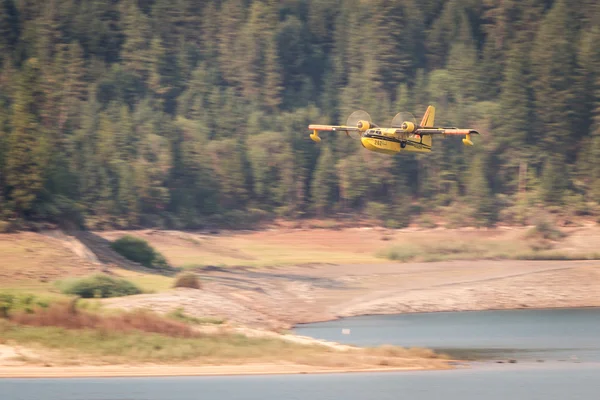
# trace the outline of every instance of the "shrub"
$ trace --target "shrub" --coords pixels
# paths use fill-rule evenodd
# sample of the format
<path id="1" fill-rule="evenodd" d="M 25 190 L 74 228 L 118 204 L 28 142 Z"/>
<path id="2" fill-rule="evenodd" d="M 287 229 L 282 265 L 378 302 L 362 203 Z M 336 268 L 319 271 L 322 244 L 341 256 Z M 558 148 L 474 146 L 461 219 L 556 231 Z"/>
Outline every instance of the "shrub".
<path id="1" fill-rule="evenodd" d="M 198 325 L 210 324 L 219 325 L 225 322 L 223 319 L 214 317 L 202 317 L 200 318 L 192 316 L 187 315 L 182 307 L 178 307 L 167 314 L 167 318 L 168 317 L 187 324 Z"/>
<path id="2" fill-rule="evenodd" d="M 422 215 L 419 221 L 419 226 L 428 229 L 432 229 L 437 227 L 437 225 L 435 221 L 428 215 Z"/>
<path id="3" fill-rule="evenodd" d="M 72 302 L 57 302 L 46 308 L 38 308 L 32 313 L 19 312 L 10 318 L 12 322 L 23 325 L 36 326 L 54 326 L 69 329 L 96 329 L 106 333 L 139 331 L 160 334 L 173 337 L 199 337 L 200 335 L 184 322 L 176 321 L 147 310 L 140 309 L 114 315 L 100 315 L 81 310 Z"/>
<path id="4" fill-rule="evenodd" d="M 527 236 L 531 238 L 540 237 L 547 240 L 551 240 L 555 241 L 563 238 L 567 235 L 565 233 L 554 227 L 552 223 L 545 219 L 541 219 L 537 221 L 537 222 L 535 227 L 527 233 Z"/>
<path id="5" fill-rule="evenodd" d="M 376 220 L 381 221 L 385 220 L 388 213 L 388 209 L 386 205 L 378 202 L 371 201 L 367 203 L 366 208 L 367 215 L 371 218 Z"/>
<path id="6" fill-rule="evenodd" d="M 420 250 L 410 246 L 402 245 L 396 245 L 378 252 L 377 256 L 381 258 L 386 258 L 390 260 L 397 261 L 406 262 L 414 259 L 420 254 Z"/>
<path id="7" fill-rule="evenodd" d="M 8 318 L 13 311 L 22 311 L 26 313 L 32 313 L 36 307 L 45 308 L 49 306 L 49 300 L 43 299 L 31 294 L 22 294 L 4 293 L 0 292 L 0 318 Z"/>
<path id="8" fill-rule="evenodd" d="M 100 274 L 96 274 L 91 276 L 59 283 L 59 287 L 64 294 L 75 295 L 84 298 L 102 298 L 115 297 L 138 294 L 142 293 L 142 290 L 134 284 L 124 279 L 113 278 L 109 276 Z"/>
<path id="9" fill-rule="evenodd" d="M 10 233 L 11 231 L 11 225 L 9 222 L 0 220 L 0 233 Z"/>
<path id="10" fill-rule="evenodd" d="M 201 284 L 196 274 L 190 272 L 186 272 L 177 276 L 174 283 L 173 287 L 181 287 L 197 289 L 201 289 Z"/>
<path id="11" fill-rule="evenodd" d="M 8 318 L 8 312 L 13 308 L 14 304 L 14 300 L 15 300 L 13 295 L 5 293 L 0 293 L 0 318 Z"/>
<path id="12" fill-rule="evenodd" d="M 115 241 L 111 245 L 112 249 L 128 259 L 141 264 L 149 268 L 168 268 L 168 265 L 163 255 L 158 252 L 145 240 L 128 235 L 126 235 Z"/>

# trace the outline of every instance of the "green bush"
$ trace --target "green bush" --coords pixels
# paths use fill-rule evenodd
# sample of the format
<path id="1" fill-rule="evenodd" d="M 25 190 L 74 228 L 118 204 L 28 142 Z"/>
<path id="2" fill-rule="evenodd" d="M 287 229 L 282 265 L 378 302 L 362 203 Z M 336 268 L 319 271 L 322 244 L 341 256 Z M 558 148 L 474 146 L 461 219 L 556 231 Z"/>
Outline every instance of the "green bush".
<path id="1" fill-rule="evenodd" d="M 406 224 L 403 224 L 402 221 L 398 221 L 393 219 L 389 219 L 384 222 L 384 227 L 388 228 L 389 229 L 400 229 L 406 227 Z"/>
<path id="2" fill-rule="evenodd" d="M 390 260 L 397 261 L 405 262 L 410 261 L 414 259 L 421 254 L 421 250 L 411 246 L 401 245 L 396 245 L 378 252 L 377 256 L 381 258 L 385 258 Z"/>
<path id="3" fill-rule="evenodd" d="M 200 318 L 192 316 L 185 314 L 183 307 L 178 307 L 167 314 L 167 317 L 189 324 L 200 325 L 206 324 L 210 324 L 219 325 L 224 323 L 225 321 L 224 319 L 213 317 L 200 317 Z"/>
<path id="4" fill-rule="evenodd" d="M 196 274 L 189 272 L 184 272 L 176 277 L 173 287 L 181 287 L 197 289 L 201 289 L 201 284 Z"/>
<path id="5" fill-rule="evenodd" d="M 551 222 L 545 219 L 539 219 L 536 224 L 526 235 L 531 238 L 540 237 L 547 240 L 551 240 L 556 241 L 565 237 L 566 234 L 553 226 Z"/>
<path id="6" fill-rule="evenodd" d="M 138 294 L 142 293 L 142 290 L 134 284 L 124 279 L 115 278 L 101 274 L 97 274 L 88 277 L 61 282 L 59 283 L 59 287 L 63 294 L 74 295 L 84 298 L 103 298 L 124 296 Z"/>
<path id="7" fill-rule="evenodd" d="M 9 222 L 5 221 L 0 221 L 0 233 L 10 233 L 11 231 L 11 225 Z"/>
<path id="8" fill-rule="evenodd" d="M 427 215 L 423 215 L 419 220 L 418 224 L 420 225 L 418 226 L 428 229 L 432 229 L 437 227 L 436 223 L 431 216 Z"/>
<path id="9" fill-rule="evenodd" d="M 14 307 L 14 301 L 15 303 L 14 295 L 13 295 L 6 293 L 0 293 L 0 318 L 8 318 L 8 314 L 10 310 Z"/>
<path id="10" fill-rule="evenodd" d="M 19 294 L 0 292 L 0 318 L 8 318 L 10 313 L 14 311 L 23 311 L 27 313 L 32 313 L 36 307 L 45 308 L 49 307 L 49 300 L 43 299 L 31 294 Z"/>
<path id="11" fill-rule="evenodd" d="M 115 241 L 111 245 L 112 249 L 128 259 L 141 264 L 149 268 L 168 268 L 168 265 L 163 255 L 158 252 L 151 246 L 145 240 L 128 235 L 126 235 Z"/>
<path id="12" fill-rule="evenodd" d="M 371 201 L 367 203 L 366 208 L 367 215 L 371 218 L 380 221 L 384 221 L 388 213 L 388 208 L 385 204 L 377 202 Z"/>

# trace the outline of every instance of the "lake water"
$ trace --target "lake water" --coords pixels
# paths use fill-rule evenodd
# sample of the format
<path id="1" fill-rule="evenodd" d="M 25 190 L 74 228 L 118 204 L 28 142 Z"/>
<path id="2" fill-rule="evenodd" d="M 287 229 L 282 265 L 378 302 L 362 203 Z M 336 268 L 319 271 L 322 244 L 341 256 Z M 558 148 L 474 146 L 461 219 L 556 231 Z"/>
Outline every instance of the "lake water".
<path id="1" fill-rule="evenodd" d="M 382 343 L 399 345 L 405 347 L 426 347 L 448 352 L 452 355 L 480 358 L 557 361 L 600 361 L 600 308 L 575 309 L 523 310 L 424 313 L 382 316 L 364 316 L 296 327 L 295 333 L 312 337 L 363 346 L 374 346 Z M 342 330 L 349 330 L 349 334 L 344 334 Z"/>
<path id="2" fill-rule="evenodd" d="M 431 347 L 479 355 L 484 354 L 500 359 L 514 358 L 518 363 L 475 362 L 471 367 L 448 371 L 314 375 L 148 378 L 0 379 L 0 400 L 137 400 L 264 399 L 317 400 L 334 399 L 355 400 L 378 399 L 384 400 L 409 399 L 481 400 L 532 399 L 548 400 L 579 399 L 594 400 L 600 398 L 600 309 L 579 309 L 575 310 L 535 310 L 456 313 L 412 314 L 397 316 L 368 316 L 298 327 L 297 333 L 336 341 L 366 345 L 391 344 Z M 342 329 L 349 329 L 350 334 L 342 334 Z"/>

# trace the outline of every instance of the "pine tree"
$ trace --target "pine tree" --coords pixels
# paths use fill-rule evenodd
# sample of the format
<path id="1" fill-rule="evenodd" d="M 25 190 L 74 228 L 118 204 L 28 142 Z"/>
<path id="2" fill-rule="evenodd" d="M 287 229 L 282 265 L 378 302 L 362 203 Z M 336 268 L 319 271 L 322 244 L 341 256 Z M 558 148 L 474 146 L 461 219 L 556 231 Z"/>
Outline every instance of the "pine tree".
<path id="1" fill-rule="evenodd" d="M 412 106 L 409 91 L 408 84 L 402 84 L 398 86 L 394 104 L 393 109 L 396 112 L 410 112 Z"/>
<path id="2" fill-rule="evenodd" d="M 398 84 L 407 81 L 413 74 L 415 67 L 419 67 L 423 60 L 421 59 L 423 42 L 420 34 L 423 30 L 421 13 L 419 8 L 411 1 L 400 2 L 391 0 L 379 0 L 370 5 L 373 22 L 369 24 L 370 30 L 368 34 L 369 46 L 375 51 L 374 56 L 377 62 L 378 78 L 380 85 L 392 96 Z M 387 29 L 380 29 L 383 25 Z"/>
<path id="3" fill-rule="evenodd" d="M 525 146 L 537 138 L 532 136 L 531 130 L 525 128 L 529 125 L 532 125 L 532 95 L 528 85 L 529 80 L 527 55 L 529 54 L 527 45 L 516 42 L 510 52 L 507 59 L 507 65 L 505 70 L 500 99 L 500 114 L 501 120 L 498 127 L 499 141 L 517 151 L 516 158 L 520 159 L 524 156 Z"/>
<path id="4" fill-rule="evenodd" d="M 589 154 L 583 167 L 585 175 L 589 182 L 588 192 L 593 200 L 599 204 L 600 204 L 600 124 L 600 76 L 596 78 L 596 95 L 594 101 L 595 106 L 593 112 L 593 119 L 589 150 Z"/>
<path id="5" fill-rule="evenodd" d="M 225 209 L 240 209 L 246 205 L 249 197 L 247 176 L 245 148 L 243 144 L 232 138 L 211 141 L 208 147 L 208 153 L 211 154 L 213 168 L 219 183 L 219 203 Z"/>
<path id="6" fill-rule="evenodd" d="M 14 1 L 15 0 L 0 0 L 0 64 L 4 61 L 6 55 L 10 54 L 14 51 L 20 35 L 19 17 L 19 13 Z"/>
<path id="7" fill-rule="evenodd" d="M 218 44 L 219 55 L 218 60 L 221 72 L 225 81 L 231 84 L 238 82 L 238 74 L 240 71 L 240 56 L 237 52 L 238 49 L 237 44 L 240 33 L 240 27 L 243 26 L 244 16 L 244 6 L 241 0 L 225 0 L 221 6 L 219 14 L 219 31 L 216 40 Z"/>
<path id="8" fill-rule="evenodd" d="M 155 36 L 160 37 L 162 42 L 167 49 L 174 51 L 181 48 L 184 38 L 183 34 L 186 17 L 186 8 L 184 4 L 184 0 L 155 0 L 152 6 L 151 16 L 153 24 L 152 29 Z"/>
<path id="9" fill-rule="evenodd" d="M 201 49 L 201 55 L 204 60 L 217 59 L 219 55 L 220 47 L 217 39 L 218 37 L 220 22 L 219 12 L 215 2 L 210 2 L 205 5 L 202 11 L 202 18 L 200 22 L 200 26 L 201 38 L 204 38 Z"/>
<path id="10" fill-rule="evenodd" d="M 316 210 L 319 216 L 324 217 L 326 212 L 330 210 L 335 200 L 337 181 L 337 177 L 335 171 L 335 166 L 332 154 L 328 147 L 324 147 L 321 152 L 314 174 L 311 187 L 312 203 Z"/>
<path id="11" fill-rule="evenodd" d="M 284 93 L 284 104 L 289 108 L 301 106 L 296 97 L 301 88 L 304 81 L 304 72 L 307 61 L 306 36 L 304 28 L 300 20 L 294 16 L 288 16 L 285 21 L 279 24 L 277 34 L 276 32 L 277 52 L 281 65 L 286 67 L 282 70 Z"/>
<path id="12" fill-rule="evenodd" d="M 360 165 L 364 165 L 365 160 L 363 154 L 359 153 L 340 159 L 336 165 L 336 169 L 339 181 L 340 199 L 345 210 L 361 207 L 364 203 L 369 189 L 369 176 L 365 173 L 357 173 L 356 166 Z"/>
<path id="13" fill-rule="evenodd" d="M 464 8 L 460 6 L 458 0 L 450 0 L 445 3 L 442 13 L 432 24 L 427 36 L 427 64 L 428 68 L 432 69 L 444 67 L 449 50 L 451 42 L 455 39 L 458 32 L 457 28 L 461 26 L 461 14 L 464 14 Z"/>
<path id="14" fill-rule="evenodd" d="M 116 203 L 118 210 L 118 214 L 125 218 L 125 226 L 136 226 L 139 220 L 139 209 L 138 205 L 135 181 L 136 181 L 135 170 L 129 165 L 124 162 L 120 162 L 118 168 L 118 185 L 116 197 Z"/>
<path id="15" fill-rule="evenodd" d="M 7 149 L 5 157 L 6 182 L 9 189 L 9 196 L 15 205 L 15 211 L 24 216 L 31 211 L 33 203 L 44 185 L 44 170 L 48 156 L 47 144 L 40 118 L 40 106 L 43 101 L 43 96 L 39 88 L 39 77 L 41 73 L 38 61 L 34 59 L 28 59 L 18 81 L 13 107 L 12 122 L 11 121 L 12 131 L 8 138 Z"/>
<path id="16" fill-rule="evenodd" d="M 56 0 L 48 0 L 43 3 L 42 14 L 36 22 L 38 34 L 37 39 L 37 44 L 36 55 L 42 65 L 46 65 L 51 63 L 54 57 L 54 49 L 56 49 L 61 42 L 61 38 L 62 34 L 59 28 L 60 20 L 58 1 Z"/>
<path id="17" fill-rule="evenodd" d="M 470 202 L 474 207 L 475 214 L 473 216 L 476 220 L 485 225 L 489 226 L 494 225 L 497 220 L 497 211 L 494 199 L 490 189 L 488 180 L 484 172 L 489 169 L 485 168 L 484 157 L 480 155 L 474 159 L 470 167 L 471 172 L 469 181 L 467 194 Z"/>
<path id="18" fill-rule="evenodd" d="M 464 98 L 473 101 L 480 92 L 482 87 L 478 71 L 478 65 L 477 50 L 473 38 L 471 26 L 465 13 L 462 13 L 460 17 L 460 28 L 457 34 L 456 40 L 451 43 L 448 55 L 447 68 L 454 79 L 455 83 L 454 92 Z"/>
<path id="19" fill-rule="evenodd" d="M 542 173 L 540 192 L 542 200 L 547 204 L 558 205 L 563 205 L 563 199 L 568 183 L 568 174 L 566 174 L 566 167 L 563 155 L 557 154 L 547 158 L 544 165 Z"/>
<path id="20" fill-rule="evenodd" d="M 573 150 L 572 140 L 578 134 L 572 128 L 577 120 L 575 113 L 577 109 L 576 88 L 574 77 L 575 48 L 573 44 L 574 34 L 569 28 L 573 21 L 570 9 L 564 0 L 557 0 L 540 25 L 532 53 L 532 71 L 535 78 L 533 82 L 535 95 L 535 109 L 536 115 L 539 119 L 539 132 L 543 148 L 547 152 L 554 153 L 569 152 Z"/>
<path id="21" fill-rule="evenodd" d="M 264 78 L 263 101 L 267 109 L 271 112 L 277 111 L 282 102 L 281 93 L 283 89 L 282 83 L 282 79 L 276 45 L 273 36 L 270 36 L 266 45 Z"/>
<path id="22" fill-rule="evenodd" d="M 135 0 L 124 0 L 121 5 L 121 13 L 123 21 L 123 29 L 125 38 L 121 54 L 125 68 L 134 73 L 141 79 L 145 81 L 148 77 L 152 68 L 151 43 L 150 44 L 152 33 L 150 23 L 147 16 L 138 8 Z"/>
<path id="23" fill-rule="evenodd" d="M 592 115 L 594 111 L 596 94 L 600 88 L 597 84 L 600 74 L 600 49 L 598 45 L 600 41 L 600 7 L 598 7 L 598 23 L 594 25 L 582 33 L 577 56 L 577 73 L 578 109 L 581 115 L 581 133 L 588 132 L 593 122 Z"/>
<path id="24" fill-rule="evenodd" d="M 164 111 L 168 113 L 174 113 L 176 104 L 175 98 L 178 94 L 179 87 L 180 73 L 179 67 L 173 52 L 166 47 L 160 36 L 154 36 L 151 42 L 151 51 L 152 65 L 148 82 L 148 85 L 162 106 Z"/>
<path id="25" fill-rule="evenodd" d="M 5 100 L 0 97 L 0 221 L 7 210 L 6 200 L 4 194 L 6 185 L 5 181 L 6 177 L 5 162 L 6 143 L 8 134 L 8 108 Z"/>

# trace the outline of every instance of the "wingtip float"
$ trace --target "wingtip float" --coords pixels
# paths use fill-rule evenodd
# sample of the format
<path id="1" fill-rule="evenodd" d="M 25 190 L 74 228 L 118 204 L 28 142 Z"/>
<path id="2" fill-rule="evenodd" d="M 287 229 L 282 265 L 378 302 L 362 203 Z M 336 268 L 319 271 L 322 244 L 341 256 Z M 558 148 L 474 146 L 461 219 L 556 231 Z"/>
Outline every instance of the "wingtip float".
<path id="1" fill-rule="evenodd" d="M 480 133 L 473 129 L 461 129 L 453 127 L 435 127 L 434 123 L 435 115 L 435 108 L 429 105 L 419 125 L 411 113 L 398 113 L 392 120 L 389 127 L 380 127 L 372 122 L 369 114 L 362 110 L 356 111 L 349 116 L 345 125 L 326 125 L 312 124 L 307 127 L 312 131 L 310 138 L 317 143 L 321 141 L 319 131 L 339 131 L 344 132 L 349 136 L 359 138 L 363 147 L 372 151 L 387 154 L 395 154 L 401 151 L 423 153 L 432 151 L 432 136 L 437 135 L 453 135 L 464 136 L 462 143 L 467 146 L 473 146 L 471 135 Z"/>

